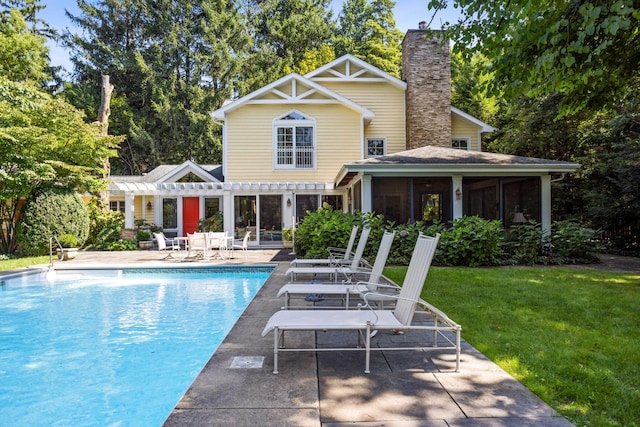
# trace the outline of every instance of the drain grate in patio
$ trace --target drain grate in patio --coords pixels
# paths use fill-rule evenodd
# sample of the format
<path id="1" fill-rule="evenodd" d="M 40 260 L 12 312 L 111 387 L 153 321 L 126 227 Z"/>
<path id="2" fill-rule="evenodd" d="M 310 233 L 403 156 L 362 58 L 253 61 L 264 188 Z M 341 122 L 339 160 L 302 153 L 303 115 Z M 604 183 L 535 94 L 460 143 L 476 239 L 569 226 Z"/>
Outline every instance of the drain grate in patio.
<path id="1" fill-rule="evenodd" d="M 243 356 L 239 357 L 234 357 L 230 366 L 231 369 L 258 369 L 262 368 L 264 360 L 264 356 Z"/>

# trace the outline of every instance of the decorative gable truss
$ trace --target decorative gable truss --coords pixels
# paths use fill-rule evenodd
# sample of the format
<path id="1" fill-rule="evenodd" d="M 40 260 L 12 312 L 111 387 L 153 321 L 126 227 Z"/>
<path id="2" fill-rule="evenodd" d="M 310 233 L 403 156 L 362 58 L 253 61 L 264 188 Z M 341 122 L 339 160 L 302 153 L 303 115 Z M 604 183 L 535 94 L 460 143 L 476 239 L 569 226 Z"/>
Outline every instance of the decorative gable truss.
<path id="1" fill-rule="evenodd" d="M 390 75 L 376 67 L 352 55 L 347 54 L 305 75 L 305 77 L 315 82 L 333 82 L 337 81 L 344 82 L 385 82 L 404 90 L 407 88 L 405 82 Z"/>
<path id="2" fill-rule="evenodd" d="M 189 160 L 188 160 L 183 163 L 159 179 L 156 184 L 158 190 L 164 191 L 169 190 L 185 191 L 192 190 L 213 190 L 222 188 L 222 183 L 200 166 Z M 186 176 L 189 182 L 182 182 Z"/>
<path id="3" fill-rule="evenodd" d="M 361 114 L 364 120 L 368 122 L 373 119 L 374 113 L 370 110 L 348 99 L 343 96 L 320 85 L 296 73 L 292 73 L 278 80 L 267 86 L 228 104 L 213 112 L 212 117 L 217 120 L 224 121 L 227 114 L 245 105 L 256 104 L 340 104 Z"/>

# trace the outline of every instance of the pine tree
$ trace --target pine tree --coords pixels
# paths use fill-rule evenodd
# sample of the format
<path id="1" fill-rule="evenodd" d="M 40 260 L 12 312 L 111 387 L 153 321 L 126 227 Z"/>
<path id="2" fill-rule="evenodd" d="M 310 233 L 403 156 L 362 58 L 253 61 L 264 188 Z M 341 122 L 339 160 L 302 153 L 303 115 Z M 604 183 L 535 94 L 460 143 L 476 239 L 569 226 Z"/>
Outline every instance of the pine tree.
<path id="1" fill-rule="evenodd" d="M 374 0 L 370 3 L 366 0 L 345 0 L 338 19 L 338 26 L 334 42 L 334 49 L 337 57 L 347 54 L 351 54 L 371 64 L 396 77 L 400 77 L 401 63 L 401 44 L 403 33 L 397 29 L 393 14 L 394 0 Z"/>

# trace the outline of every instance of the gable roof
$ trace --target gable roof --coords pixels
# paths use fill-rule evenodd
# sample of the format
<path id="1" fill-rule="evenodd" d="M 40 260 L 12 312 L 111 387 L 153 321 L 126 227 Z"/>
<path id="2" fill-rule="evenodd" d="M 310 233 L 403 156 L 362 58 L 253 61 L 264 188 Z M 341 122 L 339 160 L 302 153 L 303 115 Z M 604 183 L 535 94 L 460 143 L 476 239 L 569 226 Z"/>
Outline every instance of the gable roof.
<path id="1" fill-rule="evenodd" d="M 529 157 L 483 152 L 463 150 L 433 146 L 426 146 L 410 150 L 348 163 L 343 166 L 337 176 L 335 182 L 337 187 L 349 182 L 357 173 L 367 173 L 371 174 L 392 172 L 397 176 L 411 175 L 417 173 L 439 175 L 463 174 L 467 173 L 476 174 L 490 174 L 494 176 L 503 176 L 527 174 L 569 173 L 575 172 L 580 166 L 576 163 Z"/>
<path id="2" fill-rule="evenodd" d="M 366 120 L 370 120 L 374 118 L 374 113 L 370 110 L 354 102 L 335 92 L 330 90 L 315 82 L 296 73 L 292 73 L 279 79 L 274 82 L 230 103 L 224 105 L 210 114 L 216 120 L 224 121 L 227 114 L 248 104 L 340 104 L 359 113 Z"/>
<path id="3" fill-rule="evenodd" d="M 305 77 L 317 82 L 328 81 L 368 82 L 386 82 L 402 90 L 406 90 L 407 85 L 404 81 L 392 76 L 378 68 L 350 54 L 347 54 L 319 68 L 306 74 Z"/>
<path id="4" fill-rule="evenodd" d="M 486 133 L 493 132 L 497 129 L 488 124 L 455 107 L 451 106 L 451 112 L 481 128 L 481 132 Z"/>
<path id="5" fill-rule="evenodd" d="M 219 186 L 223 180 L 222 169 L 221 165 L 197 165 L 193 161 L 189 160 L 179 165 L 160 165 L 148 173 L 141 175 L 114 175 L 110 177 L 110 186 L 112 190 L 131 191 L 152 191 L 162 188 L 175 186 L 176 181 L 188 174 L 192 173 L 201 178 L 205 183 L 209 183 L 215 187 Z"/>

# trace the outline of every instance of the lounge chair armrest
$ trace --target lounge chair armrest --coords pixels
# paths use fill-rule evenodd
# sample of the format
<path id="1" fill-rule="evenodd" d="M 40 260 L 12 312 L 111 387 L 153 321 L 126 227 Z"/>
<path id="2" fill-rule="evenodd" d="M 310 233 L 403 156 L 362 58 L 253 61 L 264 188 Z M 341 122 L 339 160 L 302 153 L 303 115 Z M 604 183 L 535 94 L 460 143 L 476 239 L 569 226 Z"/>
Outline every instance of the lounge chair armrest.
<path id="1" fill-rule="evenodd" d="M 334 247 L 328 247 L 327 249 L 330 254 L 346 254 L 346 249 L 342 248 Z"/>
<path id="2" fill-rule="evenodd" d="M 380 298 L 393 299 L 397 301 L 403 300 L 413 302 L 422 305 L 421 303 L 425 301 L 405 298 L 400 297 L 399 294 L 391 294 L 373 291 L 367 291 L 369 292 L 362 293 L 362 297 L 365 302 L 367 306 L 371 307 L 368 300 L 369 297 L 376 297 Z"/>
<path id="3" fill-rule="evenodd" d="M 365 281 L 360 281 L 356 282 L 356 286 L 360 285 L 365 286 L 371 290 L 368 292 L 375 292 L 376 289 L 384 288 L 385 289 L 390 289 L 399 291 L 401 288 L 398 286 L 394 284 L 386 284 L 377 282 Z"/>

